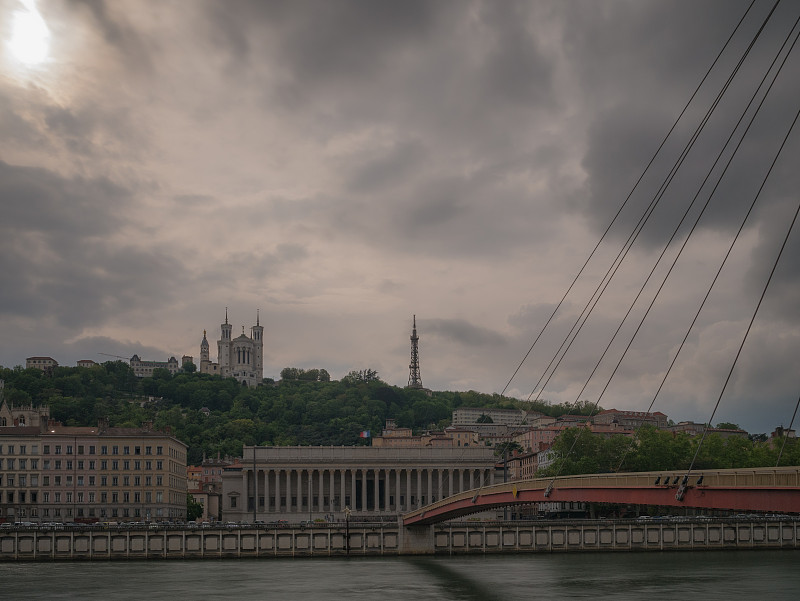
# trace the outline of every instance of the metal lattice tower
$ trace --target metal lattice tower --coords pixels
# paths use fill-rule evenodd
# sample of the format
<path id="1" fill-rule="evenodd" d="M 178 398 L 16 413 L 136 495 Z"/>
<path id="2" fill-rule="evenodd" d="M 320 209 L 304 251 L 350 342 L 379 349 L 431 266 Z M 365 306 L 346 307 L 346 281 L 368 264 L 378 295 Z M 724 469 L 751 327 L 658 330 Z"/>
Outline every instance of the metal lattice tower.
<path id="1" fill-rule="evenodd" d="M 414 314 L 413 319 L 413 325 L 412 334 L 410 338 L 411 342 L 411 361 L 409 366 L 410 370 L 408 384 L 407 388 L 423 388 L 420 372 L 418 346 L 419 338 L 417 334 L 415 316 Z"/>

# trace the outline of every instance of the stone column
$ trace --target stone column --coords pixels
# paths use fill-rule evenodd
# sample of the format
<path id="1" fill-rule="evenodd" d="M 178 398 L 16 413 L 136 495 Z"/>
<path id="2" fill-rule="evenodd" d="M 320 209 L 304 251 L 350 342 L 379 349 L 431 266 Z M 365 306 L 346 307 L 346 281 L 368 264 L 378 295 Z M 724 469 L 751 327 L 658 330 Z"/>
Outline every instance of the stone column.
<path id="1" fill-rule="evenodd" d="M 302 475 L 304 470 L 300 469 L 295 470 L 297 475 L 297 485 L 296 489 L 297 499 L 296 512 L 300 513 L 303 509 L 302 504 Z"/>
<path id="2" fill-rule="evenodd" d="M 248 511 L 248 506 L 249 474 L 247 468 L 242 468 L 242 478 L 243 494 L 244 500 L 242 509 L 243 513 Z"/>
<path id="3" fill-rule="evenodd" d="M 391 469 L 387 468 L 383 468 L 384 476 L 384 480 L 385 484 L 384 489 L 384 499 L 383 510 L 386 512 L 390 511 L 391 485 Z"/>
<path id="4" fill-rule="evenodd" d="M 391 468 L 383 468 L 384 492 L 384 496 L 383 511 L 386 512 L 390 511 L 391 485 L 392 476 L 391 472 Z"/>
<path id="5" fill-rule="evenodd" d="M 329 469 L 329 510 L 332 514 L 336 509 L 335 500 L 335 477 L 336 469 Z"/>
<path id="6" fill-rule="evenodd" d="M 270 510 L 270 482 L 269 484 L 271 470 L 265 468 L 264 473 L 264 493 L 265 501 L 264 512 L 269 514 Z"/>
<path id="7" fill-rule="evenodd" d="M 405 507 L 407 512 L 413 509 L 411 501 L 411 490 L 412 492 L 411 483 L 413 471 L 414 470 L 408 469 L 405 470 L 406 480 L 406 499 Z"/>
<path id="8" fill-rule="evenodd" d="M 258 488 L 259 480 L 259 473 L 262 471 L 256 468 L 253 473 L 254 506 L 256 519 L 258 518 L 259 506 L 259 486 Z"/>
<path id="9" fill-rule="evenodd" d="M 475 488 L 474 483 L 474 470 L 470 467 L 469 474 L 469 488 L 470 490 Z"/>
<path id="10" fill-rule="evenodd" d="M 346 469 L 339 469 L 341 481 L 340 482 L 340 500 L 339 507 L 336 509 L 339 511 L 343 511 L 346 504 L 345 502 L 346 498 Z"/>
<path id="11" fill-rule="evenodd" d="M 426 504 L 430 504 L 433 494 L 432 475 L 432 471 L 429 467 L 427 470 L 427 491 Z"/>
<path id="12" fill-rule="evenodd" d="M 276 468 L 275 473 L 275 485 L 276 507 L 276 513 L 281 513 L 281 484 L 280 480 L 281 476 L 281 470 Z"/>
<path id="13" fill-rule="evenodd" d="M 316 501 L 316 506 L 318 511 L 323 512 L 325 508 L 324 507 L 324 470 L 320 469 L 321 470 L 315 470 L 318 476 L 317 480 L 317 484 L 315 497 Z"/>
<path id="14" fill-rule="evenodd" d="M 400 503 L 401 487 L 401 471 L 399 468 L 395 470 L 395 482 L 396 480 L 395 489 L 395 510 L 398 512 L 403 511 Z"/>
<path id="15" fill-rule="evenodd" d="M 368 469 L 361 469 L 362 483 L 362 511 L 367 511 L 367 485 Z"/>
<path id="16" fill-rule="evenodd" d="M 291 476 L 291 472 L 288 468 L 284 470 L 284 478 L 285 490 L 284 495 L 286 502 L 286 511 L 287 513 L 291 511 L 290 503 L 291 489 L 291 481 L 290 483 Z"/>
<path id="17" fill-rule="evenodd" d="M 380 483 L 381 479 L 381 470 L 377 467 L 372 469 L 372 474 L 375 479 L 375 486 L 372 491 L 372 510 L 380 513 L 381 507 Z"/>
<path id="18" fill-rule="evenodd" d="M 437 494 L 437 500 L 441 500 L 444 495 L 443 477 L 444 470 L 440 468 L 436 470 L 438 483 L 437 484 L 438 493 Z"/>
<path id="19" fill-rule="evenodd" d="M 422 507 L 422 497 L 424 493 L 424 489 L 422 477 L 423 468 L 417 468 L 417 479 L 416 486 L 417 498 L 416 509 Z"/>
<path id="20" fill-rule="evenodd" d="M 308 473 L 309 503 L 308 508 L 311 513 L 316 509 L 315 497 L 317 493 L 317 487 L 314 481 L 314 475 L 317 470 L 309 469 Z"/>
<path id="21" fill-rule="evenodd" d="M 350 470 L 350 485 L 352 486 L 352 490 L 350 492 L 350 508 L 351 512 L 356 510 L 356 496 L 358 493 L 358 488 L 356 488 L 356 480 L 358 477 L 358 470 L 354 468 Z"/>

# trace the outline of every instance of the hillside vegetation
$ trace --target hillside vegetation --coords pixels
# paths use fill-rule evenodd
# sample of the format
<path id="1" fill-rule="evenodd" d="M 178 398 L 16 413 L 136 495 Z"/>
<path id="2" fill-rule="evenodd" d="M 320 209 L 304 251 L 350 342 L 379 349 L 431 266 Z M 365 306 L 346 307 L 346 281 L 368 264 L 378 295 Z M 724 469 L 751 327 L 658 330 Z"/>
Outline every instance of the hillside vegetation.
<path id="1" fill-rule="evenodd" d="M 282 373 L 284 379 L 253 388 L 242 386 L 235 379 L 196 373 L 182 373 L 172 376 L 165 370 L 156 370 L 152 378 L 136 378 L 126 362 L 105 362 L 94 368 L 58 367 L 50 376 L 37 369 L 0 368 L 0 379 L 5 380 L 5 398 L 9 405 L 49 405 L 51 417 L 67 425 L 95 426 L 100 418 L 108 418 L 111 426 L 139 427 L 143 421 L 152 420 L 156 428 L 167 429 L 189 445 L 189 464 L 200 462 L 203 454 L 241 456 L 242 445 L 347 445 L 368 444 L 358 434 L 366 429 L 378 435 L 388 419 L 394 419 L 398 426 L 411 428 L 417 433 L 430 428 L 441 428 L 449 424 L 453 410 L 461 406 L 495 408 L 524 408 L 556 416 L 568 412 L 588 412 L 592 408 L 585 405 L 570 408 L 541 401 L 530 403 L 494 394 L 462 392 L 412 390 L 386 384 L 370 369 L 353 371 L 339 381 L 330 381 L 327 371 L 286 368 Z"/>

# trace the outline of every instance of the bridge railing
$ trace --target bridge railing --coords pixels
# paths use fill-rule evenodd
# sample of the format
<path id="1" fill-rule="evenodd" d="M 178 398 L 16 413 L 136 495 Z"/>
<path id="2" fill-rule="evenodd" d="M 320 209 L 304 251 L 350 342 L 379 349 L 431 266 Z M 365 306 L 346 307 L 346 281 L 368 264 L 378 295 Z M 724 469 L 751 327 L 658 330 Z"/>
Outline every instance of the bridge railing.
<path id="1" fill-rule="evenodd" d="M 415 517 L 436 509 L 468 500 L 475 501 L 478 496 L 503 495 L 517 491 L 545 490 L 552 485 L 553 489 L 564 488 L 650 488 L 654 486 L 678 487 L 686 474 L 686 470 L 662 470 L 660 471 L 576 475 L 562 476 L 555 478 L 539 478 L 489 485 L 455 494 L 423 507 L 405 514 L 405 518 Z M 706 470 L 698 470 L 691 472 L 688 482 L 689 486 L 697 486 L 700 480 L 705 487 L 741 488 L 776 487 L 800 488 L 800 467 L 790 466 L 789 467 Z"/>

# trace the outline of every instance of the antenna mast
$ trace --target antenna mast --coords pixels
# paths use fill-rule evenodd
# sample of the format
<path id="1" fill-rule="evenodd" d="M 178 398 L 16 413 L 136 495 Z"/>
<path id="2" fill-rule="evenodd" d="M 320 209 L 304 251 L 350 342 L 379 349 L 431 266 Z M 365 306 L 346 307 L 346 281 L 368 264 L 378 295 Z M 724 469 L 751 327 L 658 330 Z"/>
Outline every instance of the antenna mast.
<path id="1" fill-rule="evenodd" d="M 418 348 L 418 344 L 419 338 L 417 334 L 415 316 L 414 314 L 413 319 L 413 325 L 412 334 L 410 338 L 411 344 L 411 361 L 409 366 L 410 370 L 408 384 L 407 388 L 423 388 L 420 372 Z"/>

